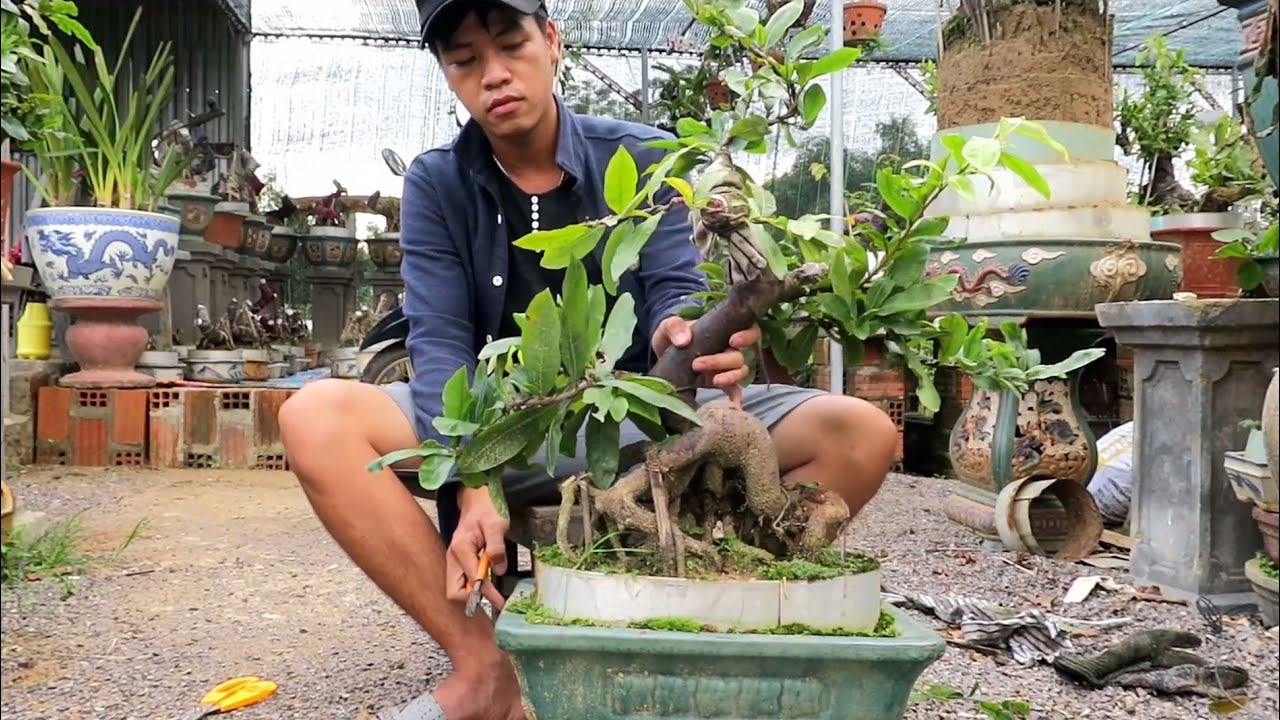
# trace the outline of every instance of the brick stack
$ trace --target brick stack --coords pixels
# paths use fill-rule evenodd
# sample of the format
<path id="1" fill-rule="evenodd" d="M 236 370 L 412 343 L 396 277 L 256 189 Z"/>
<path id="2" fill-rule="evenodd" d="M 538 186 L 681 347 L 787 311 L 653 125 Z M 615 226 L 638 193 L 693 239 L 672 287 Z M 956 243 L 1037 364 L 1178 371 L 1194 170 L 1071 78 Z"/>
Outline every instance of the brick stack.
<path id="1" fill-rule="evenodd" d="M 287 464 L 277 420 L 277 411 L 293 390 L 270 388 L 158 388 L 146 390 L 84 390 L 48 386 L 40 389 L 37 413 L 35 459 L 38 464 L 108 467 L 203 468 L 286 470 Z"/>

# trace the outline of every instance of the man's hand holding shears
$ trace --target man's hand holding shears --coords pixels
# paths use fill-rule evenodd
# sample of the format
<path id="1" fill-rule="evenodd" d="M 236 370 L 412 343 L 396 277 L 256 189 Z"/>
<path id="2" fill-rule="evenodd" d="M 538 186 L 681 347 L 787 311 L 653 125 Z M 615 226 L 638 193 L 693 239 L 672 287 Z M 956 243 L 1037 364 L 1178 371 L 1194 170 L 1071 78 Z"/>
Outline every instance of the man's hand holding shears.
<path id="1" fill-rule="evenodd" d="M 468 616 L 474 612 L 477 593 L 487 599 L 496 610 L 501 610 L 505 603 L 504 598 L 490 580 L 489 571 L 496 575 L 504 575 L 508 559 L 505 553 L 505 538 L 510 522 L 500 516 L 490 497 L 487 488 L 474 489 L 462 488 L 459 492 L 460 520 L 446 555 L 446 579 L 449 599 L 460 602 L 469 602 Z"/>

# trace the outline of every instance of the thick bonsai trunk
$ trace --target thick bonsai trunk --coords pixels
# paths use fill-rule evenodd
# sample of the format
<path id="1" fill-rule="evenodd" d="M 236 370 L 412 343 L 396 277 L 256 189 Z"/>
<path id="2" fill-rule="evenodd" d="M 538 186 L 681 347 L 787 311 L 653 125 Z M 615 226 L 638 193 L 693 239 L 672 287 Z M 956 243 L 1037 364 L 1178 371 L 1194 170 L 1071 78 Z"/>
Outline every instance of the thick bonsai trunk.
<path id="1" fill-rule="evenodd" d="M 838 537 L 849 519 L 848 509 L 839 497 L 816 488 L 785 487 L 780 476 L 777 458 L 768 429 L 756 417 L 731 406 L 716 403 L 699 409 L 701 427 L 669 413 L 662 420 L 674 437 L 662 444 L 648 446 L 644 461 L 607 490 L 587 492 L 584 499 L 565 496 L 560 529 L 561 546 L 568 556 L 576 554 L 566 541 L 571 503 L 578 499 L 594 510 L 596 530 L 622 533 L 631 541 L 623 544 L 659 551 L 663 574 L 685 576 L 685 559 L 691 555 L 719 568 L 722 559 L 713 541 L 731 535 L 737 537 L 762 559 L 824 549 Z M 694 357 L 723 351 L 733 334 L 751 327 L 778 302 L 799 295 L 805 287 L 825 278 L 826 267 L 810 264 L 780 280 L 767 273 L 731 287 L 725 299 L 696 323 L 690 345 L 667 351 L 649 374 L 671 382 L 685 401 L 692 404 L 700 379 L 691 367 Z M 578 494 L 566 484 L 566 493 Z"/>

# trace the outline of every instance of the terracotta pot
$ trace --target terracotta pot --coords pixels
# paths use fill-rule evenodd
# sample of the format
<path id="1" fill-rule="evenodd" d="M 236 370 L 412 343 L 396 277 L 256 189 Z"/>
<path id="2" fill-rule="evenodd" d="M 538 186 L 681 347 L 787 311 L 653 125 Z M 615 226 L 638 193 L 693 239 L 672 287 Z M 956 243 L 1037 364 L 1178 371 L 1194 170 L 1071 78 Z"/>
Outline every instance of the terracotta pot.
<path id="1" fill-rule="evenodd" d="M 887 10 L 887 6 L 880 2 L 860 0 L 853 2 L 847 2 L 844 6 L 844 41 L 846 45 L 855 44 L 876 37 L 880 32 Z"/>
<path id="2" fill-rule="evenodd" d="M 20 164 L 5 158 L 2 162 L 2 174 L 0 174 L 0 218 L 0 237 L 4 237 L 7 227 L 7 223 L 11 205 L 11 197 L 13 185 L 13 176 L 22 169 Z"/>
<path id="3" fill-rule="evenodd" d="M 1280 562 L 1280 514 L 1267 512 L 1255 506 L 1252 511 L 1252 516 L 1258 525 L 1263 537 L 1263 549 L 1273 562 Z"/>
<path id="4" fill-rule="evenodd" d="M 1280 368 L 1273 370 L 1273 376 L 1265 395 L 1261 418 L 1263 440 L 1273 489 L 1280 484 Z"/>
<path id="5" fill-rule="evenodd" d="M 705 85 L 705 89 L 708 105 L 715 109 L 722 109 L 729 105 L 731 101 L 730 90 L 726 82 L 716 79 L 706 81 Z"/>
<path id="6" fill-rule="evenodd" d="M 1188 213 L 1153 217 L 1151 221 L 1151 235 L 1154 240 L 1177 243 L 1181 246 L 1181 263 L 1183 275 L 1180 291 L 1194 293 L 1201 299 L 1221 299 L 1238 297 L 1241 291 L 1236 277 L 1242 260 L 1216 257 L 1216 252 L 1224 245 L 1212 237 L 1213 233 L 1228 228 L 1240 228 L 1244 219 L 1237 213 Z"/>
<path id="7" fill-rule="evenodd" d="M 214 209 L 214 216 L 205 234 L 205 240 L 231 250 L 238 250 L 242 242 L 243 234 L 243 228 L 248 212 L 248 203 L 218 203 Z"/>

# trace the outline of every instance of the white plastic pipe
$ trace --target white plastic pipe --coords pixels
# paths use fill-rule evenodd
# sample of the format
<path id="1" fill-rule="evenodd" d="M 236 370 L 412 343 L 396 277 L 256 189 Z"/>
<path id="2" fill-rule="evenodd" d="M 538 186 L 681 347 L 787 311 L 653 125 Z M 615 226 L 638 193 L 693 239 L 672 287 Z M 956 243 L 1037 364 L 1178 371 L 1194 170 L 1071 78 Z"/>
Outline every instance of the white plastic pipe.
<path id="1" fill-rule="evenodd" d="M 830 122 L 830 167 L 829 171 L 830 191 L 830 230 L 840 236 L 845 231 L 844 212 L 844 191 L 845 177 L 843 119 L 843 70 L 828 76 L 830 80 L 828 107 Z M 831 338 L 829 351 L 830 393 L 842 396 L 845 392 L 844 353 L 843 348 L 835 338 Z M 843 10 L 844 0 L 830 0 L 830 28 L 828 41 L 830 50 L 835 51 L 843 48 Z"/>

